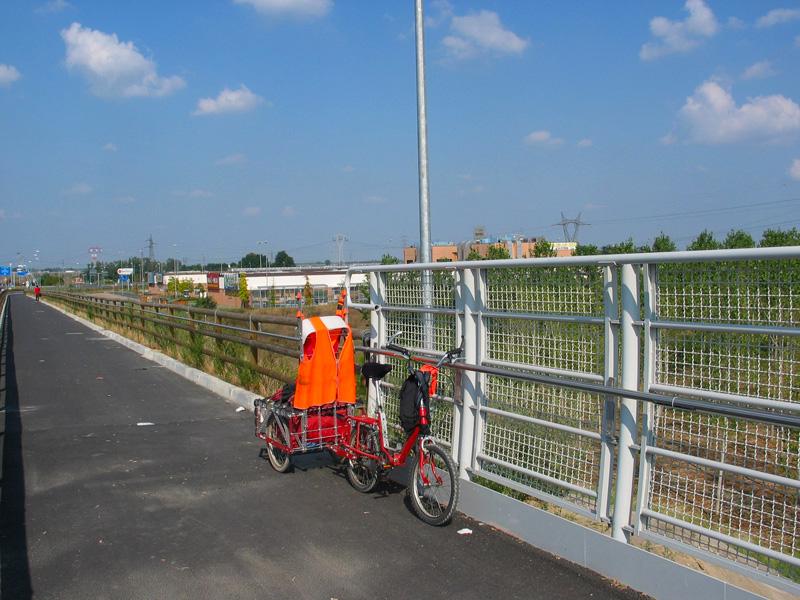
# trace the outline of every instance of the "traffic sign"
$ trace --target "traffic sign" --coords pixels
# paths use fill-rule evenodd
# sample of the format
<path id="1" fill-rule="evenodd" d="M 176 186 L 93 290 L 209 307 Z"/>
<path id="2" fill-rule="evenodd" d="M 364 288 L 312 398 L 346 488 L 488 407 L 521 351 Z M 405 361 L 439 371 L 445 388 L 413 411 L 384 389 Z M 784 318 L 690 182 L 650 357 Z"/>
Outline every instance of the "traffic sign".
<path id="1" fill-rule="evenodd" d="M 117 274 L 121 276 L 129 276 L 133 274 L 134 269 L 132 268 L 118 268 L 117 270 Z"/>
<path id="2" fill-rule="evenodd" d="M 0 266 L 0 276 L 3 276 L 7 277 L 11 276 L 11 267 L 9 266 Z"/>

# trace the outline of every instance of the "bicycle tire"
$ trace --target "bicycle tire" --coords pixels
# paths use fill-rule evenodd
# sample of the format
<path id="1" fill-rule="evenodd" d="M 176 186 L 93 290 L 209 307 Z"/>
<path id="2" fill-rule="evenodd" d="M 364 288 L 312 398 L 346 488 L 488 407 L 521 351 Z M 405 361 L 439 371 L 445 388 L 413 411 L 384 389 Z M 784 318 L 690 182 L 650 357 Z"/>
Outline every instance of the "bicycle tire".
<path id="1" fill-rule="evenodd" d="M 284 473 L 289 471 L 291 467 L 291 455 L 268 443 L 267 446 L 267 453 L 269 461 L 274 470 L 280 473 Z M 283 430 L 279 425 L 275 415 L 271 414 L 268 418 L 266 426 L 266 434 L 268 438 L 277 440 L 288 446 L 288 440 L 284 440 Z"/>
<path id="2" fill-rule="evenodd" d="M 452 520 L 457 506 L 459 495 L 459 484 L 458 475 L 453 460 L 447 452 L 434 443 L 429 443 L 423 448 L 417 449 L 423 453 L 422 460 L 416 455 L 408 490 L 412 507 L 416 515 L 425 523 L 436 526 L 443 526 L 449 524 Z M 427 485 L 423 478 L 423 473 L 428 480 Z M 442 500 L 447 500 L 443 505 Z"/>
<path id="3" fill-rule="evenodd" d="M 361 457 L 347 461 L 346 473 L 348 481 L 354 489 L 362 493 L 370 493 L 376 488 L 379 482 L 380 465 L 374 460 Z M 350 443 L 352 447 L 359 447 L 369 453 L 378 455 L 380 451 L 378 440 L 378 432 L 374 427 L 360 426 L 352 429 Z M 361 435 L 361 444 L 356 438 Z"/>

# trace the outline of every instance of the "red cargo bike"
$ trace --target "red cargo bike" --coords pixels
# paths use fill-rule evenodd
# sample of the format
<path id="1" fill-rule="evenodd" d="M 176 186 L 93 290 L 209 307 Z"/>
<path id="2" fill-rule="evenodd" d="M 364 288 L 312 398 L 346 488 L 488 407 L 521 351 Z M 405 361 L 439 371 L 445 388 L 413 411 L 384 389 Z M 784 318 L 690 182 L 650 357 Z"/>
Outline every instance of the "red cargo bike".
<path id="1" fill-rule="evenodd" d="M 343 461 L 349 482 L 357 491 L 371 493 L 390 469 L 404 465 L 409 456 L 414 461 L 408 491 L 413 509 L 422 520 L 433 525 L 448 525 L 455 513 L 459 492 L 457 472 L 449 453 L 436 443 L 430 432 L 430 399 L 436 390 L 438 369 L 444 364 L 455 360 L 462 350 L 456 348 L 444 354 L 435 366 L 427 364 L 419 367 L 409 351 L 391 342 L 385 349 L 404 358 L 408 373 L 400 393 L 400 421 L 407 436 L 401 449 L 390 448 L 380 382 L 392 369 L 391 365 L 366 361 L 359 371 L 373 387 L 376 399 L 375 416 L 369 416 L 356 406 L 354 350 L 351 330 L 347 322 L 343 294 L 336 316 L 304 318 L 299 311 L 302 350 L 296 382 L 281 389 L 268 399 L 255 400 L 255 434 L 266 443 L 265 451 L 272 466 L 278 472 L 290 471 L 292 455 L 316 451 L 327 451 Z"/>

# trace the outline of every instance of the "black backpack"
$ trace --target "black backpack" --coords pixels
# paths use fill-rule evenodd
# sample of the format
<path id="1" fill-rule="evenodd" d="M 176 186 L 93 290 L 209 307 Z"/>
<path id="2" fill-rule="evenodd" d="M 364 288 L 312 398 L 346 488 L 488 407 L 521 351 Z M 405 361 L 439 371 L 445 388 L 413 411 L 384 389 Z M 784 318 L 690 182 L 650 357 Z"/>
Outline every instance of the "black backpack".
<path id="1" fill-rule="evenodd" d="M 406 433 L 410 433 L 418 424 L 419 420 L 419 415 L 418 398 L 421 396 L 428 413 L 430 415 L 430 402 L 428 392 L 427 385 L 423 386 L 421 395 L 420 393 L 420 386 L 417 377 L 421 376 L 423 380 L 427 379 L 427 374 L 418 371 L 415 375 L 409 375 L 401 387 L 399 394 L 399 413 L 400 423 Z M 427 431 L 420 432 L 427 435 Z"/>

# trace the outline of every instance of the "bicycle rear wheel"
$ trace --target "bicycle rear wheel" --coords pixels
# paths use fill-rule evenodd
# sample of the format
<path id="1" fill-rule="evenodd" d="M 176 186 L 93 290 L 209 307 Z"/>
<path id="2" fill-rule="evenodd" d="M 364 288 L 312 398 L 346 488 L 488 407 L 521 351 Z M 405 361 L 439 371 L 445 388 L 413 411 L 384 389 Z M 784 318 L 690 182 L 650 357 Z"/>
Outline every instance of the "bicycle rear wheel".
<path id="1" fill-rule="evenodd" d="M 417 452 L 423 452 L 421 458 L 417 455 L 411 476 L 411 480 L 408 490 L 412 506 L 418 517 L 428 524 L 439 526 L 448 524 L 453 518 L 458 500 L 459 492 L 459 482 L 455 466 L 451 457 L 445 450 L 433 443 L 429 443 L 424 448 L 420 448 Z"/>
<path id="2" fill-rule="evenodd" d="M 351 485 L 359 492 L 368 493 L 373 491 L 379 482 L 379 473 L 381 466 L 376 460 L 363 457 L 348 460 L 346 470 L 347 478 Z M 362 425 L 354 427 L 351 433 L 350 445 L 364 452 L 379 456 L 380 452 L 377 429 L 370 426 Z"/>
<path id="3" fill-rule="evenodd" d="M 267 452 L 270 464 L 278 472 L 283 473 L 287 472 L 291 466 L 290 454 L 268 443 L 267 446 Z M 289 440 L 285 438 L 283 430 L 280 426 L 275 415 L 271 414 L 267 420 L 266 429 L 266 434 L 268 438 L 278 441 L 284 445 L 289 447 Z"/>

